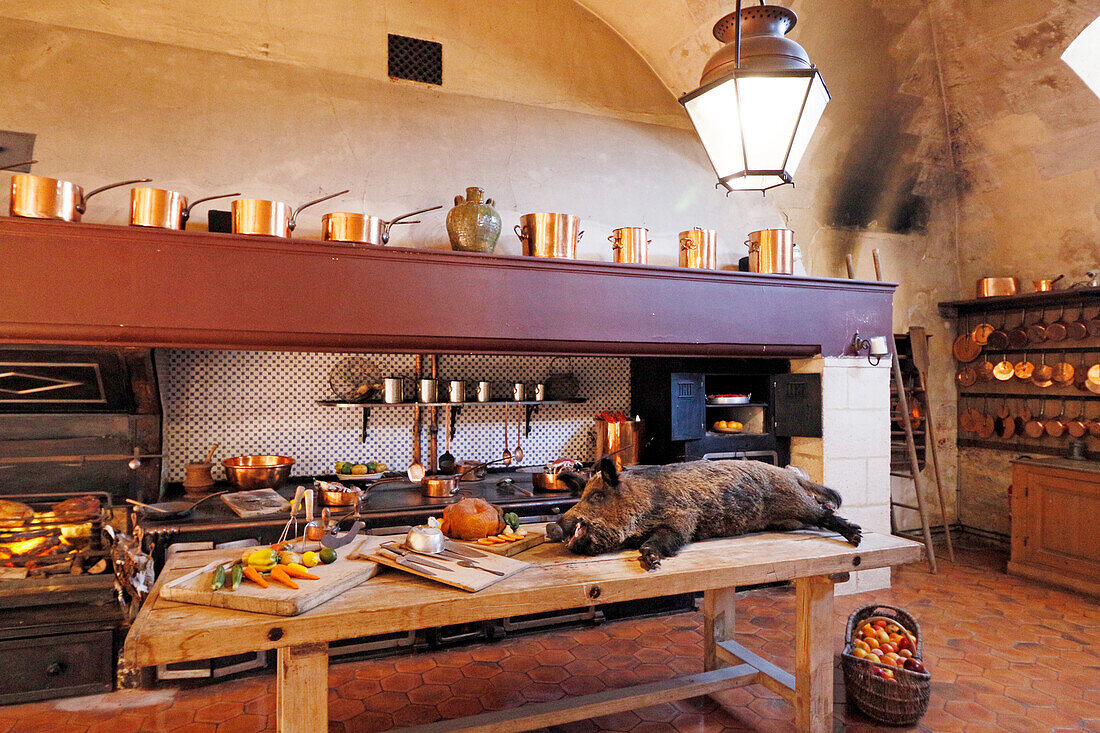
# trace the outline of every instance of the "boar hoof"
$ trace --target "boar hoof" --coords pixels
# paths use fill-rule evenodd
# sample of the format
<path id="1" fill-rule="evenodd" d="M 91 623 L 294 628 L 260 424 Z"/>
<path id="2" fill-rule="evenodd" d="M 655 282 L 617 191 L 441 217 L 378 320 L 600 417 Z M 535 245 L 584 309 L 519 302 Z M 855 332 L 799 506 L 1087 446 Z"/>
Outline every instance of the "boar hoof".
<path id="1" fill-rule="evenodd" d="M 641 562 L 643 567 L 650 572 L 657 570 L 660 566 L 662 558 L 660 554 L 653 550 L 647 549 L 642 552 L 641 557 Z"/>

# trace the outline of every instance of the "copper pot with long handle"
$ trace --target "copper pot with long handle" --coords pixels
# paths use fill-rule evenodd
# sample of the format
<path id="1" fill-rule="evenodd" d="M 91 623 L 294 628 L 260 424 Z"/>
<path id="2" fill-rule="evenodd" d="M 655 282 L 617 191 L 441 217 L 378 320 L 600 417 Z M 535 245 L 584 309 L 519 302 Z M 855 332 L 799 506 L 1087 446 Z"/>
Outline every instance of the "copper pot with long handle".
<path id="1" fill-rule="evenodd" d="M 11 176 L 11 195 L 9 210 L 11 216 L 79 222 L 86 210 L 88 199 L 104 191 L 131 184 L 149 182 L 149 178 L 133 179 L 109 184 L 95 189 L 85 194 L 82 187 L 72 182 L 25 173 L 18 173 Z"/>
<path id="2" fill-rule="evenodd" d="M 382 246 L 388 244 L 390 237 L 390 228 L 396 224 L 416 224 L 420 221 L 406 221 L 409 217 L 441 209 L 441 205 L 403 214 L 387 221 L 380 217 L 350 212 L 332 212 L 322 216 L 322 237 L 324 241 L 332 241 Z"/>
<path id="3" fill-rule="evenodd" d="M 236 234 L 270 236 L 289 238 L 295 227 L 298 214 L 304 209 L 347 193 L 349 189 L 315 199 L 293 209 L 287 203 L 257 199 L 236 199 L 231 204 L 232 231 Z"/>
<path id="4" fill-rule="evenodd" d="M 237 192 L 204 197 L 189 202 L 186 196 L 174 191 L 145 187 L 131 188 L 129 222 L 131 226 L 137 226 L 175 230 L 185 229 L 193 207 L 202 202 L 242 195 Z"/>

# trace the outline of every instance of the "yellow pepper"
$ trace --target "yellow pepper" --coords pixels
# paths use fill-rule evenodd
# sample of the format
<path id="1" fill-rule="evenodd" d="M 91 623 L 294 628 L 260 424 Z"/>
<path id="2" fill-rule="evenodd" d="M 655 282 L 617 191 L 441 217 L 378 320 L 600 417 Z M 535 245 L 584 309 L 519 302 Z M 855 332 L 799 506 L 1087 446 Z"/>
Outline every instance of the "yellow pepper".
<path id="1" fill-rule="evenodd" d="M 277 552 L 269 548 L 256 550 L 249 554 L 247 562 L 249 566 L 263 572 L 270 571 L 279 564 L 279 556 Z"/>

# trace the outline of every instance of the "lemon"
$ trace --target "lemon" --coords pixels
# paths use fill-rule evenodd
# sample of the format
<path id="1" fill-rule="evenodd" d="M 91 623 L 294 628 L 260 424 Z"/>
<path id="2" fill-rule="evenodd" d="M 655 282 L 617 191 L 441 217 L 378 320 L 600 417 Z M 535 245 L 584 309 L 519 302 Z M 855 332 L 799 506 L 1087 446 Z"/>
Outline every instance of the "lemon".
<path id="1" fill-rule="evenodd" d="M 322 562 L 317 552 L 313 551 L 307 551 L 302 556 L 301 560 L 302 560 L 301 564 L 307 568 L 311 568 L 316 566 Z"/>

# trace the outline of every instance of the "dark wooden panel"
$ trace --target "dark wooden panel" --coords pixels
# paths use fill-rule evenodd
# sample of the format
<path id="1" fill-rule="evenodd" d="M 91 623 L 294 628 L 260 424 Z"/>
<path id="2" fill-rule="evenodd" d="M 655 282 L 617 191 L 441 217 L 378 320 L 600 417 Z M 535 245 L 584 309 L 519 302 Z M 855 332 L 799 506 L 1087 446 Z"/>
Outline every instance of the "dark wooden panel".
<path id="1" fill-rule="evenodd" d="M 0 218 L 0 262 L 4 262 L 6 285 L 0 291 L 0 340 L 12 343 L 70 343 L 244 348 L 521 353 L 662 354 L 799 356 L 842 354 L 857 328 L 863 335 L 885 334 L 891 326 L 892 284 L 577 261 L 554 260 L 420 249 L 354 247 L 324 242 Z"/>

